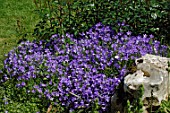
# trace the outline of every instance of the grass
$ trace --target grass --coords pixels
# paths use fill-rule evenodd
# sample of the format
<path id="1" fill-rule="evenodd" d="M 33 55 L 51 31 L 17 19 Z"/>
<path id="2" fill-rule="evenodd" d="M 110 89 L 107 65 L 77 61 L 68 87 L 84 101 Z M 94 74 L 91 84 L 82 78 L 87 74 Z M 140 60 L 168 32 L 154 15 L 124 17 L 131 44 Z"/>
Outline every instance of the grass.
<path id="1" fill-rule="evenodd" d="M 0 50 L 0 69 L 2 68 L 3 64 L 4 63 L 2 63 L 5 57 L 4 58 L 4 54 L 8 53 L 13 47 L 17 46 L 17 44 L 18 40 L 22 38 L 22 36 L 21 34 L 27 33 L 27 37 L 25 38 L 30 39 L 30 40 L 34 38 L 30 35 L 33 31 L 35 24 L 39 21 L 38 17 L 33 11 L 35 8 L 35 6 L 32 0 L 0 0 L 0 7 L 1 5 L 0 12 Z"/>

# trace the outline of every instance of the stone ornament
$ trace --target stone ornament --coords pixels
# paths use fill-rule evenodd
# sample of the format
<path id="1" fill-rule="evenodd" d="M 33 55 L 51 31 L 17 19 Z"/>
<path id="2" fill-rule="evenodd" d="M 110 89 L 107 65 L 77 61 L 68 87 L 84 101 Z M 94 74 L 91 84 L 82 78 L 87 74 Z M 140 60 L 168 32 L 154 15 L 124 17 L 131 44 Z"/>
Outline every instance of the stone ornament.
<path id="1" fill-rule="evenodd" d="M 143 85 L 144 87 L 144 93 L 142 99 L 144 105 L 143 110 L 144 112 L 142 113 L 148 113 L 148 108 L 149 110 L 151 106 L 155 108 L 158 108 L 163 100 L 168 100 L 168 97 L 170 89 L 170 84 L 169 79 L 170 81 L 170 75 L 168 75 L 168 70 L 167 72 L 168 64 L 168 60 L 170 63 L 170 58 L 162 57 L 149 54 L 145 54 L 147 55 L 143 56 L 135 61 L 136 67 L 136 72 L 129 74 L 124 77 L 123 86 L 122 91 L 127 95 L 132 95 L 134 99 L 137 98 L 138 98 L 138 92 L 137 92 L 140 85 Z M 111 104 L 115 104 L 116 100 L 114 97 L 117 97 L 117 100 L 119 97 L 117 96 L 113 96 L 111 100 L 112 100 Z M 126 97 L 128 97 L 127 99 L 130 97 L 128 96 Z M 121 108 L 119 109 L 123 109 L 125 108 Z"/>

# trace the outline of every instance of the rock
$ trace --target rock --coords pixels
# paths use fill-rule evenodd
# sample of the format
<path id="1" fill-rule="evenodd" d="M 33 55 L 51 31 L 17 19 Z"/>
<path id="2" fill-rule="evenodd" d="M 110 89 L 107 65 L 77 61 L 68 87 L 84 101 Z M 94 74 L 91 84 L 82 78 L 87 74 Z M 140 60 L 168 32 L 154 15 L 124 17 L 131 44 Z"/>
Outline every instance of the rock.
<path id="1" fill-rule="evenodd" d="M 134 73 L 126 75 L 124 78 L 123 82 L 123 86 L 121 90 L 123 90 L 124 94 L 125 95 L 126 95 L 122 101 L 126 102 L 127 100 L 127 99 L 131 98 L 135 99 L 139 97 L 139 93 L 138 90 L 140 85 L 143 85 L 144 87 L 144 93 L 142 97 L 142 100 L 144 105 L 143 109 L 143 113 L 147 113 L 151 106 L 152 104 L 153 111 L 157 109 L 160 105 L 162 100 L 168 100 L 168 96 L 170 89 L 170 82 L 169 84 L 170 77 L 168 75 L 168 70 L 167 72 L 168 64 L 168 60 L 170 63 L 170 58 L 163 57 L 147 54 L 146 55 L 140 58 L 135 61 L 137 69 Z M 114 103 L 114 106 L 117 98 L 123 98 L 118 96 L 117 96 L 115 92 L 115 95 L 112 97 L 111 102 L 112 106 Z M 115 105 L 115 108 L 111 108 L 118 111 Z M 125 109 L 123 107 L 119 109 Z M 121 103 L 123 102 L 118 102 Z"/>
<path id="2" fill-rule="evenodd" d="M 111 109 L 112 112 L 110 113 L 117 113 L 119 111 L 121 113 L 123 112 L 123 105 L 122 101 L 119 101 L 120 98 L 118 93 L 115 93 L 112 97 L 112 98 L 111 102 L 112 100 Z"/>

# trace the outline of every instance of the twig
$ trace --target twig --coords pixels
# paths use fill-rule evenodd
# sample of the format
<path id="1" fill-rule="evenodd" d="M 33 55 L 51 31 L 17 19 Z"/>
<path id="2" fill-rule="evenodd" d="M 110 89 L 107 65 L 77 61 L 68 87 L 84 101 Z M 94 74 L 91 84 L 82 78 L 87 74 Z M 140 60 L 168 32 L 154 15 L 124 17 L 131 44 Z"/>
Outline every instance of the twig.
<path id="1" fill-rule="evenodd" d="M 57 113 L 57 108 L 56 108 L 53 113 Z"/>
<path id="2" fill-rule="evenodd" d="M 81 97 L 71 92 L 69 92 L 70 94 L 78 98 L 82 98 Z"/>
<path id="3" fill-rule="evenodd" d="M 50 113 L 50 112 L 52 109 L 52 105 L 50 103 L 50 106 L 48 108 L 46 113 Z"/>

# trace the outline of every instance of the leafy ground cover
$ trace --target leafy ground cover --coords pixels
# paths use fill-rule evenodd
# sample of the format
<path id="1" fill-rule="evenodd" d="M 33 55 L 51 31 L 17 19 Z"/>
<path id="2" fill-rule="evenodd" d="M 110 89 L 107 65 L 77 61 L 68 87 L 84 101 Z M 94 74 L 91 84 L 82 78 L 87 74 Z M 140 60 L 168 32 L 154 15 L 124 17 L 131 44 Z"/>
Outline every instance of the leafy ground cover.
<path id="1" fill-rule="evenodd" d="M 38 17 L 36 17 L 32 11 L 35 8 L 33 2 L 27 1 L 28 2 L 10 0 L 12 1 L 2 1 L 1 17 L 2 22 L 0 29 L 1 32 L 0 37 L 0 44 L 2 44 L 2 53 L 8 53 L 6 57 L 1 56 L 2 62 L 4 58 L 4 67 L 1 71 L 1 75 L 0 88 L 2 93 L 0 95 L 0 111 L 12 113 L 21 113 L 46 112 L 48 107 L 51 105 L 53 106 L 53 112 L 61 113 L 66 112 L 71 112 L 75 113 L 80 112 L 107 112 L 109 106 L 110 98 L 115 88 L 119 83 L 123 75 L 127 72 L 126 68 L 133 64 L 133 59 L 147 53 L 150 53 L 163 56 L 167 56 L 168 52 L 167 46 L 155 40 L 153 35 L 149 34 L 133 35 L 133 31 L 123 32 L 122 29 L 116 30 L 120 32 L 116 33 L 112 28 L 114 27 L 119 28 L 124 26 L 124 23 L 118 25 L 114 26 L 106 26 L 100 23 L 96 24 L 84 32 L 79 33 L 79 37 L 74 38 L 74 35 L 68 33 L 63 36 L 59 34 L 54 34 L 50 40 L 48 35 L 47 40 L 31 41 L 31 35 Z M 22 42 L 19 46 L 16 42 L 23 37 L 27 37 L 30 41 Z M 169 103 L 164 103 L 161 107 L 162 113 L 167 107 Z M 43 16 L 46 17 L 46 11 Z M 48 28 L 44 31 L 50 31 Z M 26 6 L 24 9 L 22 5 Z"/>
<path id="2" fill-rule="evenodd" d="M 131 36 L 131 32 L 129 30 L 127 33 L 119 32 L 118 34 L 114 34 L 114 32 L 109 26 L 105 26 L 99 23 L 93 27 L 86 32 L 85 33 L 81 33 L 81 37 L 78 39 L 73 37 L 75 36 L 67 33 L 65 37 L 57 34 L 52 36 L 52 37 L 49 41 L 45 40 L 29 42 L 29 41 L 21 43 L 18 47 L 10 51 L 4 63 L 3 75 L 1 79 L 1 84 L 8 82 L 13 84 L 10 84 L 18 90 L 14 91 L 20 93 L 16 95 L 22 94 L 21 91 L 25 94 L 38 95 L 40 99 L 44 99 L 48 102 L 46 104 L 54 103 L 54 106 L 60 105 L 64 108 L 63 112 L 74 112 L 82 110 L 82 111 L 87 112 L 94 103 L 96 100 L 98 103 L 98 107 L 97 111 L 106 112 L 110 101 L 110 97 L 113 93 L 115 88 L 119 83 L 123 76 L 127 71 L 126 69 L 129 64 L 129 61 L 133 60 L 147 53 L 161 55 L 167 50 L 167 46 L 161 45 L 160 46 L 160 42 L 153 39 L 153 35 L 148 36 L 145 34 L 142 36 Z M 8 96 L 11 98 L 17 98 L 16 100 L 20 101 L 21 98 L 14 97 L 10 94 Z M 23 97 L 27 97 L 23 95 Z"/>

